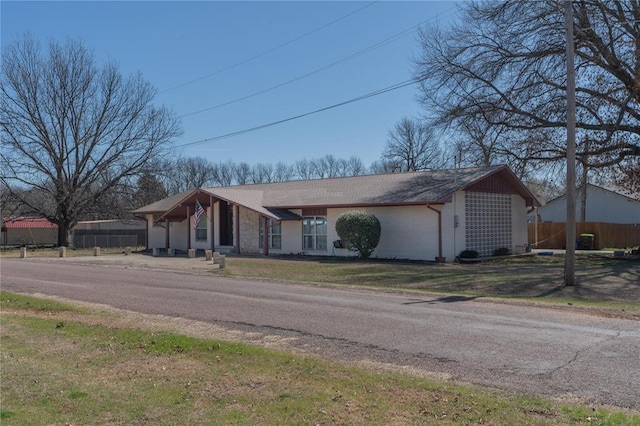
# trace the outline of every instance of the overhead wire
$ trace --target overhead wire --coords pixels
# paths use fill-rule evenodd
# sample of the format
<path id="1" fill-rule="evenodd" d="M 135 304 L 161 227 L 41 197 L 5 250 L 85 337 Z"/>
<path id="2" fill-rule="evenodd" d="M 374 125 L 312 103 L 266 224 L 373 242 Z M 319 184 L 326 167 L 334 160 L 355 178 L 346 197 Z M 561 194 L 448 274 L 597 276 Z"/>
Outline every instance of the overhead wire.
<path id="1" fill-rule="evenodd" d="M 174 148 L 188 147 L 221 140 L 267 128 L 305 117 L 339 107 L 373 97 L 417 83 L 423 80 L 422 78 L 413 78 L 342 102 L 290 117 L 241 130 L 192 142 L 175 145 Z M 403 37 L 425 23 L 438 18 L 454 9 L 450 8 L 413 26 L 377 43 L 332 63 L 303 75 L 263 90 L 218 105 L 182 115 L 180 117 L 188 116 L 215 109 L 253 97 L 299 80 L 355 58 Z M 286 43 L 256 56 L 258 57 L 285 46 L 309 34 L 317 31 L 363 9 L 363 7 L 341 18 Z M 255 59 L 253 57 L 199 79 L 180 85 L 180 87 L 205 78 Z M 377 2 L 377 1 L 365 6 L 367 7 Z"/>
<path id="2" fill-rule="evenodd" d="M 334 20 L 312 30 L 274 47 L 245 59 L 203 76 L 197 78 L 160 91 L 157 93 L 160 94 L 165 93 L 209 78 L 216 75 L 252 61 L 280 49 L 306 37 L 324 29 L 361 11 L 379 2 L 381 0 L 375 0 L 353 11 Z"/>
<path id="3" fill-rule="evenodd" d="M 349 61 L 402 38 L 412 33 L 417 28 L 429 21 L 438 18 L 454 9 L 450 8 L 432 17 L 378 42 L 363 49 L 329 64 L 294 78 L 275 85 L 241 97 L 212 106 L 178 116 L 182 118 L 221 108 L 271 91 L 293 83 Z"/>
<path id="4" fill-rule="evenodd" d="M 354 98 L 339 103 L 301 114 L 276 121 L 260 125 L 234 132 L 221 135 L 192 142 L 175 145 L 174 148 L 179 148 L 203 144 L 229 138 L 281 124 L 315 114 L 373 97 L 417 83 L 422 80 L 417 78 L 413 78 Z"/>

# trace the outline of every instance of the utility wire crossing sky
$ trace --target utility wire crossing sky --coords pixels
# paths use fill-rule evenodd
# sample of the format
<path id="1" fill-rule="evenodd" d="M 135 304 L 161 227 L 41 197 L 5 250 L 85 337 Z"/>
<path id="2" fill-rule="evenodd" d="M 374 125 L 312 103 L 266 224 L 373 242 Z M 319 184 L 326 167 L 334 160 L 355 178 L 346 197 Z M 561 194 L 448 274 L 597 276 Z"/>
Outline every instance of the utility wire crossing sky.
<path id="1" fill-rule="evenodd" d="M 159 89 L 156 103 L 168 106 L 182 119 L 184 134 L 174 142 L 175 155 L 199 156 L 215 162 L 224 161 L 255 163 L 293 162 L 331 154 L 339 158 L 360 157 L 366 165 L 378 159 L 384 148 L 388 132 L 404 116 L 418 117 L 422 112 L 415 99 L 417 90 L 412 58 L 419 55 L 418 29 L 423 25 L 448 24 L 457 11 L 454 2 L 416 2 L 380 1 L 366 2 L 219 2 L 215 1 L 187 2 L 33 2 L 1 1 L 2 45 L 13 42 L 29 32 L 46 47 L 48 40 L 81 39 L 95 54 L 98 65 L 109 59 L 116 60 L 124 74 L 139 72 Z"/>

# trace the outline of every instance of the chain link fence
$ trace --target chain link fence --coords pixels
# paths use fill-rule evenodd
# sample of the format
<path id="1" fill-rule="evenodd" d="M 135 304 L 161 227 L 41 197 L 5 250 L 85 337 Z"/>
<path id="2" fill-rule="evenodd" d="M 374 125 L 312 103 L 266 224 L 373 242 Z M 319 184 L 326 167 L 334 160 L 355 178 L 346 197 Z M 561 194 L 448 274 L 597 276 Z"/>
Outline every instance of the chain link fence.
<path id="1" fill-rule="evenodd" d="M 137 235 L 90 235 L 79 235 L 74 238 L 74 248 L 91 248 L 95 247 L 108 248 L 114 248 L 137 247 L 139 242 Z"/>

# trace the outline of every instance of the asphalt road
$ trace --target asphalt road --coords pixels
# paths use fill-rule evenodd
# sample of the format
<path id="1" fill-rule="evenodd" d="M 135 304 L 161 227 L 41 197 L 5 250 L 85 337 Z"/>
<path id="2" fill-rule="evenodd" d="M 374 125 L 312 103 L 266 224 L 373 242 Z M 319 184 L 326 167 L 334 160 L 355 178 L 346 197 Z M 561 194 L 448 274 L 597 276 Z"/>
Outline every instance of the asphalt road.
<path id="1" fill-rule="evenodd" d="M 228 329 L 263 333 L 291 338 L 292 345 L 326 356 L 348 360 L 367 360 L 411 367 L 428 372 L 440 374 L 455 380 L 526 393 L 586 401 L 640 410 L 640 322 L 606 318 L 558 310 L 453 297 L 332 288 L 265 281 L 255 281 L 187 273 L 77 264 L 33 259 L 3 259 L 0 265 L 2 290 L 14 292 L 47 294 L 80 301 L 106 304 L 117 308 L 150 314 L 160 314 L 191 319 L 224 326 Z"/>

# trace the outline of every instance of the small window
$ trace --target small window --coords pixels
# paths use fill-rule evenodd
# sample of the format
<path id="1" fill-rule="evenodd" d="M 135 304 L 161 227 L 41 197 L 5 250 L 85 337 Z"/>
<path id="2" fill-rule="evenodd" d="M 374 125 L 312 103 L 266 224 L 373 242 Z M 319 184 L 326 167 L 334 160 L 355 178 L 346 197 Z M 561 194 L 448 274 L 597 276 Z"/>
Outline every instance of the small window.
<path id="1" fill-rule="evenodd" d="M 203 214 L 198 223 L 196 229 L 196 241 L 207 241 L 208 219 L 206 215 L 207 214 Z"/>
<path id="2" fill-rule="evenodd" d="M 269 249 L 281 249 L 282 236 L 281 231 L 281 222 L 268 217 L 267 222 L 268 237 Z M 260 226 L 259 247 L 262 248 L 264 247 L 264 230 L 262 226 Z"/>
<path id="3" fill-rule="evenodd" d="M 303 249 L 308 250 L 327 251 L 327 220 L 325 216 L 311 216 L 303 218 Z"/>

